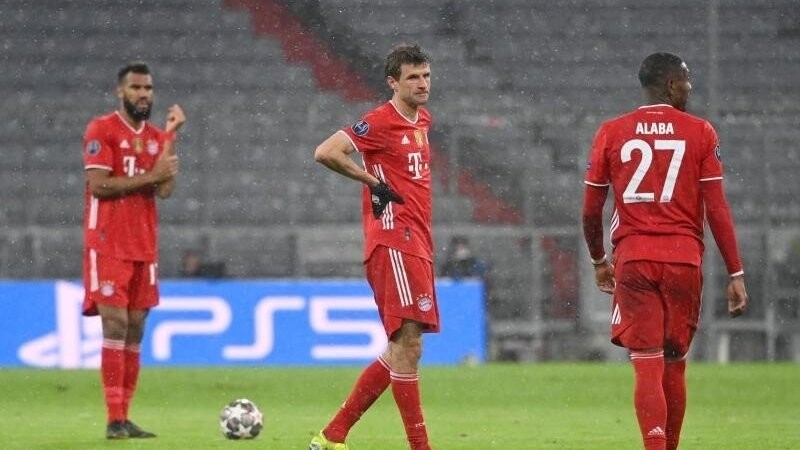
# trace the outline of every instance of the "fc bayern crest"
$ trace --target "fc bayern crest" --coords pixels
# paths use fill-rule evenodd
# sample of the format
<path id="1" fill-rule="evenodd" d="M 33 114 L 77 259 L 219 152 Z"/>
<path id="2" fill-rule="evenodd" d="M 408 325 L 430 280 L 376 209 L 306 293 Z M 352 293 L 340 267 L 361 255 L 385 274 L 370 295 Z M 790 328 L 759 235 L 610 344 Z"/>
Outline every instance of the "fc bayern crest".
<path id="1" fill-rule="evenodd" d="M 421 294 L 417 299 L 417 306 L 422 312 L 426 312 L 430 311 L 433 307 L 433 301 L 431 297 L 427 294 Z"/>
<path id="2" fill-rule="evenodd" d="M 352 126 L 352 132 L 358 136 L 362 136 L 366 135 L 369 130 L 369 124 L 365 120 L 361 120 Z"/>
<path id="3" fill-rule="evenodd" d="M 153 156 L 157 154 L 159 150 L 159 146 L 158 141 L 151 139 L 147 141 L 147 150 L 148 154 L 153 155 Z"/>
<path id="4" fill-rule="evenodd" d="M 114 283 L 111 281 L 102 281 L 100 287 L 100 292 L 103 296 L 108 297 L 112 296 L 113 295 L 115 290 L 114 287 Z"/>

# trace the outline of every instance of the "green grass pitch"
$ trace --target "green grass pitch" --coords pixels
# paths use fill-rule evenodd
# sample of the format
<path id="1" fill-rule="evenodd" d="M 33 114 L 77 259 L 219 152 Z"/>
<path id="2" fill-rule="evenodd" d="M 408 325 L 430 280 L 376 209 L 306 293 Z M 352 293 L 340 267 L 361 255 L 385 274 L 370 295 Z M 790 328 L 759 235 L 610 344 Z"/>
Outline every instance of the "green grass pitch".
<path id="1" fill-rule="evenodd" d="M 182 369 L 144 368 L 131 416 L 134 421 L 160 435 L 154 440 L 107 441 L 104 437 L 104 414 L 97 371 L 0 370 L 0 449 L 190 449 L 238 449 L 305 450 L 311 432 L 322 428 L 343 400 L 361 369 L 357 368 L 186 368 Z M 520 365 L 492 364 L 474 367 L 423 367 L 421 373 L 424 407 L 431 440 L 437 450 L 524 449 L 637 450 L 641 447 L 632 407 L 632 369 L 626 364 L 587 364 L 549 363 Z M 724 366 L 689 363 L 689 406 L 683 433 L 681 450 L 779 450 L 800 449 L 800 364 L 736 364 Z M 353 450 L 406 450 L 403 428 L 388 390 L 351 432 L 348 442 Z M 225 403 L 240 396 L 254 400 L 265 414 L 265 431 L 254 441 L 227 441 L 218 430 L 217 415 Z"/>

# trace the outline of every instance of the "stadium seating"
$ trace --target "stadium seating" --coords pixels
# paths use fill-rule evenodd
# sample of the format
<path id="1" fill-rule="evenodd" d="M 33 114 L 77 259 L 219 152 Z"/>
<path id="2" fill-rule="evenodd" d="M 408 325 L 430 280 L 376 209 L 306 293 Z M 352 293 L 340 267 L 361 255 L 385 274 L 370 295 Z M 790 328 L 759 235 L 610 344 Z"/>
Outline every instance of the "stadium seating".
<path id="1" fill-rule="evenodd" d="M 694 75 L 691 110 L 710 118 L 719 129 L 726 172 L 726 186 L 739 225 L 761 231 L 744 240 L 754 299 L 770 295 L 759 262 L 775 251 L 768 246 L 748 246 L 771 228 L 794 227 L 800 218 L 797 177 L 800 161 L 794 149 L 798 140 L 800 47 L 795 0 L 756 2 L 734 0 L 716 5 L 677 0 L 663 2 L 506 0 L 459 2 L 444 0 L 309 0 L 283 3 L 317 40 L 336 49 L 351 48 L 370 62 L 380 61 L 391 46 L 401 42 L 418 42 L 433 55 L 434 81 L 431 108 L 435 113 L 441 172 L 435 183 L 435 222 L 442 237 L 464 228 L 494 268 L 491 314 L 499 319 L 542 320 L 550 294 L 549 279 L 534 281 L 532 257 L 545 251 L 531 241 L 537 230 L 577 230 L 585 155 L 599 121 L 630 109 L 640 102 L 635 71 L 644 54 L 662 49 L 683 55 Z M 3 70 L 0 75 L 0 108 L 6 113 L 0 128 L 0 277 L 79 277 L 83 189 L 80 148 L 84 127 L 91 118 L 116 108 L 114 71 L 125 60 L 142 59 L 152 64 L 157 93 L 153 122 L 162 124 L 167 104 L 181 103 L 190 118 L 179 140 L 182 174 L 173 198 L 160 204 L 162 274 L 176 276 L 181 251 L 197 247 L 226 262 L 231 276 L 360 276 L 359 230 L 360 188 L 313 163 L 313 148 L 334 130 L 352 122 L 375 102 L 348 100 L 350 94 L 321 84 L 318 69 L 301 60 L 276 36 L 255 33 L 264 28 L 245 10 L 226 7 L 231 2 L 183 0 L 92 0 L 81 2 L 7 0 L 0 18 Z M 358 76 L 386 94 L 379 63 Z M 486 223 L 500 212 L 531 228 L 497 228 Z M 302 16 L 302 3 L 310 4 L 320 16 Z M 754 306 L 755 320 L 762 320 L 768 309 Z M 336 40 L 325 34 L 325 30 L 337 30 Z"/>

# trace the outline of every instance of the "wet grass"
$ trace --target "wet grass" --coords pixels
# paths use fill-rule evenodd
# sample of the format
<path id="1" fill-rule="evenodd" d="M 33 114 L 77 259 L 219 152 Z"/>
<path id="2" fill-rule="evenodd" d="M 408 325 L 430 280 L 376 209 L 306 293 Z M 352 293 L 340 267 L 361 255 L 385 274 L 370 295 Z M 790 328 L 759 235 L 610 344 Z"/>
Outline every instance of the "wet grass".
<path id="1" fill-rule="evenodd" d="M 134 421 L 160 435 L 155 440 L 112 442 L 104 440 L 104 414 L 98 371 L 0 370 L 0 449 L 229 449 L 305 450 L 311 432 L 321 429 L 340 404 L 358 374 L 359 368 L 240 368 L 236 369 L 202 368 L 170 369 L 145 367 L 131 417 Z M 632 373 L 627 364 L 570 364 L 492 365 L 473 367 L 425 367 L 421 373 L 426 421 L 436 450 L 523 449 L 596 449 L 635 450 L 641 447 L 632 407 Z M 724 366 L 689 363 L 689 403 L 681 450 L 800 449 L 800 364 L 739 364 Z M 352 450 L 398 450 L 407 449 L 401 423 L 391 395 L 388 391 L 351 432 L 349 442 Z M 216 417 L 224 404 L 237 397 L 246 397 L 256 402 L 266 415 L 266 428 L 255 441 L 226 441 L 219 431 Z"/>

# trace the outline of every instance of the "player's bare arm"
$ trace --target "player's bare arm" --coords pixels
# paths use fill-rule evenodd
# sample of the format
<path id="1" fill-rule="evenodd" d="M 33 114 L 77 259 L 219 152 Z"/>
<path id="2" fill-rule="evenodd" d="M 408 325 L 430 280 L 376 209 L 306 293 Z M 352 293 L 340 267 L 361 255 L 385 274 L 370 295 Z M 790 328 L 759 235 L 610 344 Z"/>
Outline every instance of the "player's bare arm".
<path id="1" fill-rule="evenodd" d="M 112 176 L 110 171 L 102 169 L 90 169 L 86 171 L 90 192 L 97 198 L 113 198 L 146 188 L 150 188 L 176 175 L 178 171 L 178 157 L 162 151 L 162 154 L 155 163 L 151 171 L 131 176 Z"/>
<path id="2" fill-rule="evenodd" d="M 746 290 L 744 280 L 744 274 L 732 276 L 727 287 L 726 293 L 728 304 L 728 312 L 731 317 L 737 317 L 743 314 L 746 310 L 749 299 Z"/>
<path id="3" fill-rule="evenodd" d="M 599 290 L 608 294 L 613 294 L 615 289 L 614 266 L 606 259 L 605 261 L 599 264 L 594 264 L 596 284 Z"/>
<path id="4" fill-rule="evenodd" d="M 370 174 L 352 160 L 349 155 L 355 151 L 353 145 L 344 133 L 340 132 L 336 132 L 324 141 L 316 148 L 314 156 L 316 161 L 322 164 L 328 168 L 340 174 L 352 179 L 363 183 L 371 187 L 379 184 L 381 180 Z"/>
<path id="5" fill-rule="evenodd" d="M 710 229 L 728 270 L 731 275 L 726 291 L 728 311 L 731 317 L 737 317 L 744 313 L 748 302 L 741 261 L 738 252 L 738 245 L 732 217 L 729 206 L 725 197 L 721 180 L 702 182 L 702 192 L 704 204 L 706 208 L 706 216 Z"/>
<path id="6" fill-rule="evenodd" d="M 608 190 L 608 186 L 595 186 L 587 184 L 585 194 L 583 210 L 583 228 L 584 236 L 588 246 L 595 272 L 596 284 L 600 291 L 610 294 L 614 292 L 615 285 L 614 274 L 614 268 L 605 253 L 604 246 L 602 213 Z"/>
<path id="7" fill-rule="evenodd" d="M 166 120 L 165 131 L 169 133 L 173 133 L 177 132 L 186 121 L 186 117 L 182 109 L 179 105 L 175 104 L 168 108 Z"/>
<path id="8" fill-rule="evenodd" d="M 176 133 L 186 121 L 186 116 L 182 109 L 179 105 L 175 104 L 168 108 L 166 120 L 165 131 L 172 134 Z M 156 195 L 160 198 L 164 199 L 170 197 L 175 188 L 175 178 L 174 176 L 157 184 L 156 191 Z M 176 156 L 174 139 L 167 139 L 164 143 L 164 149 L 163 153 L 169 155 Z"/>
<path id="9" fill-rule="evenodd" d="M 164 199 L 170 197 L 175 188 L 175 174 L 156 185 L 156 195 L 160 198 Z M 163 151 L 160 159 L 166 157 L 172 157 L 177 158 L 174 147 L 174 141 L 168 138 L 164 143 Z"/>

